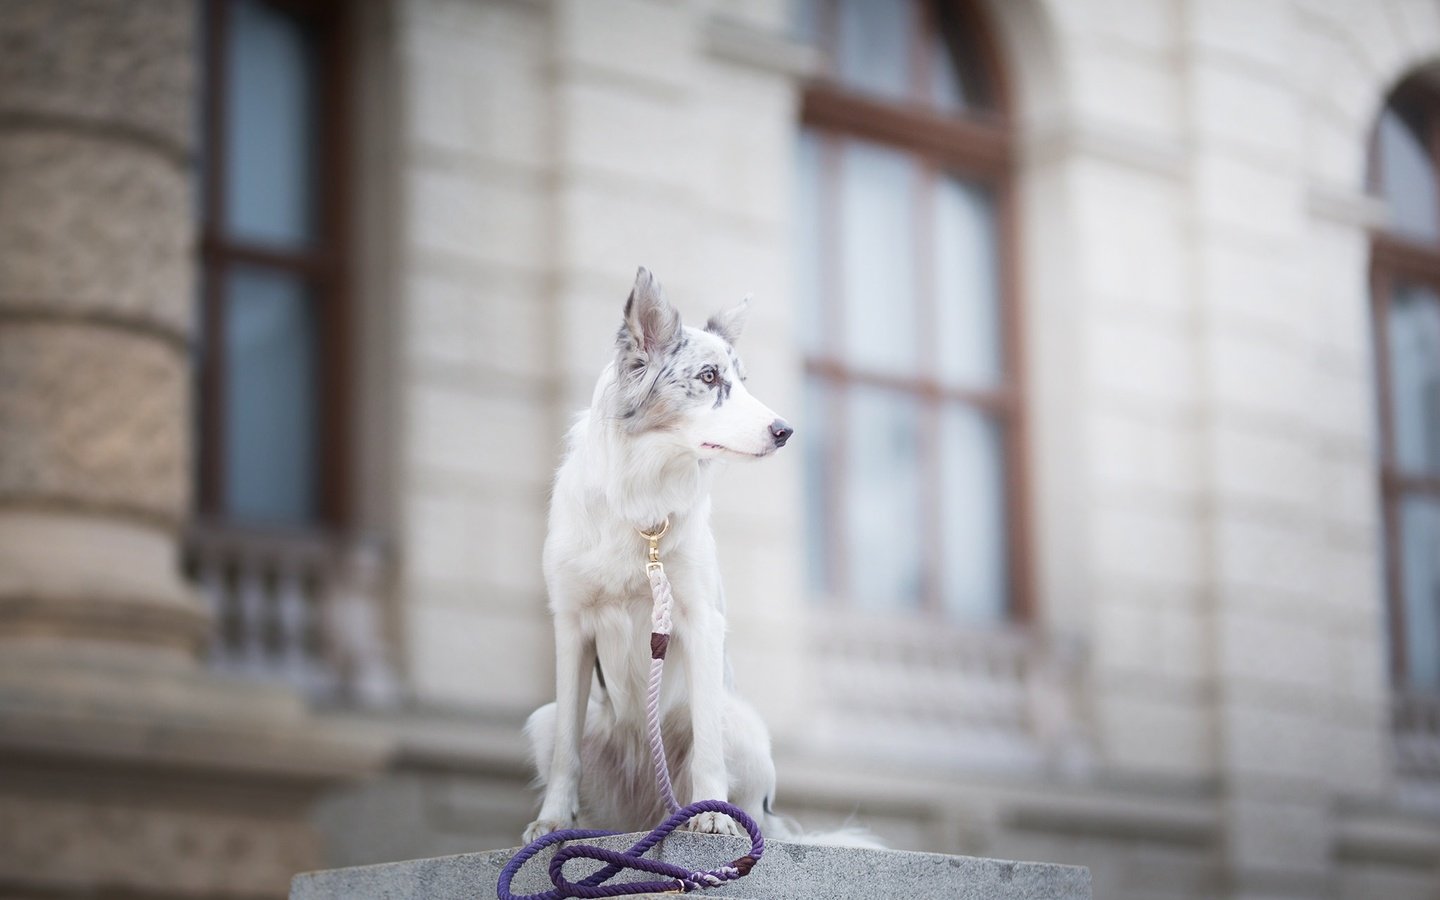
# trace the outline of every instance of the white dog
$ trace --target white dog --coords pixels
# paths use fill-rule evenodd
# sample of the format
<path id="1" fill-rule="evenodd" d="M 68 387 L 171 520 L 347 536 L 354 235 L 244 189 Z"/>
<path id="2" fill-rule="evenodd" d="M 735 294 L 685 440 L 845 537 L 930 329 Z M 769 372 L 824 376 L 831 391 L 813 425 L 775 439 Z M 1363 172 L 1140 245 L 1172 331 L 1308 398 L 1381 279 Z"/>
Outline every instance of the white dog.
<path id="1" fill-rule="evenodd" d="M 793 429 L 746 390 L 744 369 L 734 349 L 749 299 L 710 319 L 703 330 L 685 327 L 650 272 L 641 268 L 624 310 L 615 359 L 600 375 L 590 406 L 569 433 L 568 453 L 556 476 L 543 562 L 556 636 L 557 700 L 535 711 L 526 726 L 544 795 L 538 818 L 523 833 L 526 842 L 558 829 L 579 826 L 644 831 L 668 815 L 656 788 L 646 733 L 645 695 L 650 661 L 651 593 L 645 570 L 647 543 L 636 533 L 670 523 L 659 550 L 674 592 L 673 626 L 661 701 L 664 741 L 680 804 L 706 799 L 730 800 L 769 830 L 789 831 L 771 812 L 775 778 L 768 732 L 756 712 L 733 692 L 725 652 L 725 603 L 710 524 L 710 488 L 717 460 L 765 458 L 786 444 Z M 706 833 L 743 835 L 737 823 L 724 814 L 704 813 L 685 827 Z"/>

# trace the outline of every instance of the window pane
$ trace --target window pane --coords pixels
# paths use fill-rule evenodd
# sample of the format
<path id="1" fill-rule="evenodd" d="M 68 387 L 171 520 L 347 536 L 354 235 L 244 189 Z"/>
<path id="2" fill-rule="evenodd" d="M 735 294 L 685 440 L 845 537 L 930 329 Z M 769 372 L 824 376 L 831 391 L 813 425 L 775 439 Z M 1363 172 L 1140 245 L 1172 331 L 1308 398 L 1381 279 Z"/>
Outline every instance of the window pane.
<path id="1" fill-rule="evenodd" d="M 807 572 L 808 582 L 813 595 L 824 595 L 832 592 L 831 573 L 830 523 L 833 519 L 830 490 L 834 473 L 834 441 L 830 437 L 834 424 L 831 420 L 829 405 L 834 392 L 824 380 L 812 377 L 806 379 L 803 412 L 799 433 L 804 448 Z"/>
<path id="2" fill-rule="evenodd" d="M 974 105 L 963 77 L 962 72 L 950 48 L 949 42 L 942 34 L 933 35 L 930 62 L 930 100 L 938 108 L 947 112 L 962 112 Z"/>
<path id="3" fill-rule="evenodd" d="M 1428 689 L 1440 688 L 1440 501 L 1431 498 L 1409 497 L 1402 501 L 1400 509 L 1403 569 L 1401 574 L 1405 621 L 1405 643 L 1409 683 L 1413 687 Z"/>
<path id="4" fill-rule="evenodd" d="M 288 245 L 310 239 L 314 231 L 314 131 L 320 113 L 316 99 L 312 48 L 301 23 L 259 0 L 238 0 L 232 6 L 227 70 L 226 185 L 227 230 L 235 237 Z"/>
<path id="5" fill-rule="evenodd" d="M 1440 473 L 1440 298 L 1429 288 L 1403 285 L 1395 294 L 1390 304 L 1388 329 L 1394 450 L 1397 464 L 1406 471 Z"/>
<path id="6" fill-rule="evenodd" d="M 871 370 L 910 373 L 916 370 L 918 339 L 915 264 L 915 203 L 919 174 L 916 162 L 906 154 L 867 143 L 846 142 L 842 164 L 841 244 L 844 306 L 844 354 L 849 365 Z"/>
<path id="7" fill-rule="evenodd" d="M 974 30 L 976 23 L 963 14 L 958 5 L 947 0 L 939 0 L 929 5 L 933 23 L 929 61 L 928 98 L 940 110 L 952 113 L 962 113 L 972 110 L 993 108 L 994 104 L 983 63 L 981 50 Z"/>
<path id="8" fill-rule="evenodd" d="M 995 236 L 994 207 L 988 191 L 952 176 L 942 177 L 936 197 L 935 252 L 937 303 L 936 355 L 942 380 L 974 386 L 988 386 L 998 382 L 1001 370 L 1001 346 L 999 320 L 998 248 Z"/>
<path id="9" fill-rule="evenodd" d="M 823 272 L 825 264 L 822 177 L 824 142 L 820 134 L 808 129 L 801 132 L 796 154 L 795 219 L 797 231 L 795 236 L 796 274 L 797 324 L 801 349 L 810 353 L 818 351 L 824 337 L 822 302 L 824 287 Z"/>
<path id="10" fill-rule="evenodd" d="M 231 517 L 242 520 L 295 523 L 314 521 L 317 512 L 316 431 L 316 329 L 308 293 L 296 277 L 252 268 L 236 269 L 228 279 L 225 305 L 224 440 L 224 510 Z"/>
<path id="11" fill-rule="evenodd" d="M 910 44 L 914 30 L 915 8 L 912 2 L 878 2 L 874 0 L 839 0 L 837 12 L 839 32 L 836 66 L 840 81 L 850 87 L 891 99 L 904 99 L 910 95 Z"/>
<path id="12" fill-rule="evenodd" d="M 823 0 L 789 0 L 788 7 L 790 33 L 797 42 L 814 47 L 818 46 L 821 39 L 820 30 L 820 19 Z"/>
<path id="13" fill-rule="evenodd" d="M 990 622 L 1004 619 L 1007 609 L 1008 581 L 1006 563 L 1005 493 L 1003 447 L 997 422 L 970 407 L 951 405 L 943 411 L 940 428 L 943 606 L 954 619 L 970 622 Z"/>
<path id="14" fill-rule="evenodd" d="M 1379 127 L 1380 189 L 1388 208 L 1391 228 L 1415 238 L 1433 240 L 1440 238 L 1440 199 L 1437 195 L 1434 160 L 1419 130 L 1392 108 L 1382 114 Z"/>
<path id="15" fill-rule="evenodd" d="M 921 524 L 919 439 L 920 403 L 910 394 L 869 387 L 854 387 L 848 391 L 846 417 L 846 474 L 844 512 L 846 527 L 846 562 L 849 573 L 850 599 L 857 608 L 875 610 L 919 607 L 923 588 L 921 541 L 915 536 Z"/>

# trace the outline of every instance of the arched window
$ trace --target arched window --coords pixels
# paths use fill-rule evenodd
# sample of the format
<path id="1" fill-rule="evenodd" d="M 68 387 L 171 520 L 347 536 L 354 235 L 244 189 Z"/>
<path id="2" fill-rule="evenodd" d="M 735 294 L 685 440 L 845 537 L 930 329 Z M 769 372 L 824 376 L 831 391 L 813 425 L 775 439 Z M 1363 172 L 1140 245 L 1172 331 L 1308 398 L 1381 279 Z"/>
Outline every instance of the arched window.
<path id="1" fill-rule="evenodd" d="M 799 5 L 799 29 L 823 57 L 823 72 L 805 91 L 797 165 L 800 329 L 807 370 L 807 523 L 811 592 L 861 610 L 915 609 L 963 622 L 995 621 L 1028 613 L 1020 374 L 1013 250 L 1012 147 L 998 55 L 978 11 L 962 1 L 873 3 L 868 0 L 810 0 Z"/>
<path id="2" fill-rule="evenodd" d="M 1397 687 L 1407 691 L 1440 692 L 1440 93 L 1414 79 L 1393 92 L 1375 133 L 1371 164 L 1372 187 L 1386 203 L 1388 218 L 1373 240 L 1372 281 L 1381 446 L 1381 476 L 1393 676 Z"/>

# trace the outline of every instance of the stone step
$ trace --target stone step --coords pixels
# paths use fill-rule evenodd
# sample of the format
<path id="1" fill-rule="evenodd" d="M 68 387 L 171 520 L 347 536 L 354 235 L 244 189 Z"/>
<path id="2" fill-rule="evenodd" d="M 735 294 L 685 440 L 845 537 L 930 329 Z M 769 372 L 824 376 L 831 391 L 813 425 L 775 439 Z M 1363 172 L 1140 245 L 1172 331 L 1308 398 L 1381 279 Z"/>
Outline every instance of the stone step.
<path id="1" fill-rule="evenodd" d="M 759 900 L 913 898 L 919 900 L 1091 900 L 1090 874 L 1087 868 L 912 852 L 827 847 L 772 841 L 749 876 L 719 888 L 703 891 L 698 895 Z M 292 880 L 290 900 L 487 900 L 495 897 L 499 871 L 517 850 L 511 849 L 299 874 Z M 695 869 L 715 868 L 747 852 L 749 841 L 737 838 L 675 833 L 647 855 Z M 546 851 L 529 862 L 511 887 L 519 895 L 552 889 L 545 871 L 552 851 Z M 641 835 L 624 835 L 588 842 L 622 850 L 638 840 Z M 567 874 L 575 880 L 589 868 L 583 860 L 567 866 Z M 643 873 L 622 873 L 626 880 L 655 879 Z"/>

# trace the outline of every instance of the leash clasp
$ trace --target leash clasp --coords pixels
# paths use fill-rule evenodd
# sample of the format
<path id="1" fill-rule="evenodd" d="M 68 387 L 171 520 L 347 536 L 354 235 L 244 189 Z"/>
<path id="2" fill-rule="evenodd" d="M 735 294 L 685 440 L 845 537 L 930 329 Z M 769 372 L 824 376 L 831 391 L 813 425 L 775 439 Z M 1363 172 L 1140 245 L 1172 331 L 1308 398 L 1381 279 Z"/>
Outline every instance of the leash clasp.
<path id="1" fill-rule="evenodd" d="M 655 571 L 663 571 L 663 566 L 659 557 L 659 541 L 667 533 L 670 526 L 670 521 L 668 516 L 657 531 L 650 532 L 637 528 L 637 532 L 648 542 L 648 560 L 645 565 L 647 575 Z"/>

